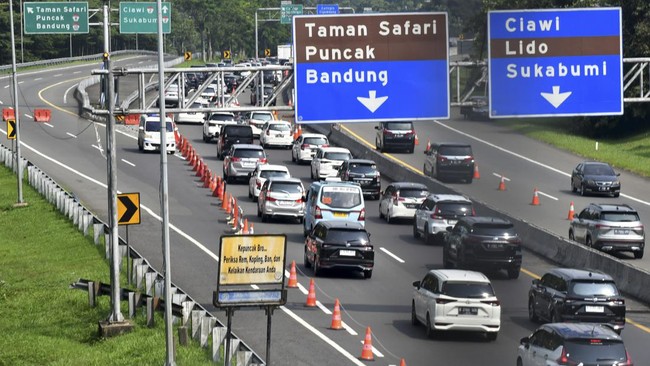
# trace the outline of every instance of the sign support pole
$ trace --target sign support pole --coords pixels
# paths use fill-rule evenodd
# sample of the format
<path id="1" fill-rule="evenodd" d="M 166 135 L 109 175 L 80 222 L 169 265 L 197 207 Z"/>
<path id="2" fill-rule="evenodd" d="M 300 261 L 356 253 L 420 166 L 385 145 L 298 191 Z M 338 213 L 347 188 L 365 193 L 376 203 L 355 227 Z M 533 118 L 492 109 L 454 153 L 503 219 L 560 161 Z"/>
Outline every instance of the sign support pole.
<path id="1" fill-rule="evenodd" d="M 235 309 L 231 307 L 226 308 L 227 321 L 227 325 L 226 340 L 224 358 L 224 365 L 231 365 L 231 360 L 230 350 L 231 340 L 232 332 L 231 334 L 232 324 L 232 317 Z M 268 366 L 268 361 L 267 364 Z"/>
<path id="2" fill-rule="evenodd" d="M 127 251 L 126 256 L 127 276 L 127 281 L 128 285 L 131 285 L 132 281 L 131 280 L 131 266 L 129 261 L 130 259 L 130 250 L 129 233 L 128 224 L 126 227 L 126 241 Z"/>
<path id="3" fill-rule="evenodd" d="M 271 338 L 271 332 L 272 316 L 274 308 L 274 306 L 267 306 L 266 308 L 267 322 L 267 329 L 266 350 L 266 364 L 269 365 L 271 364 L 270 358 Z"/>
<path id="4" fill-rule="evenodd" d="M 19 118 L 20 120 L 18 94 L 17 90 L 18 88 L 16 64 L 15 39 L 14 31 L 13 10 L 13 1 L 9 1 L 10 24 L 12 51 L 12 81 L 14 105 L 15 128 L 16 142 L 15 157 L 17 173 L 17 206 L 25 205 L 23 198 L 22 186 L 23 174 L 21 161 L 20 138 L 20 125 Z"/>

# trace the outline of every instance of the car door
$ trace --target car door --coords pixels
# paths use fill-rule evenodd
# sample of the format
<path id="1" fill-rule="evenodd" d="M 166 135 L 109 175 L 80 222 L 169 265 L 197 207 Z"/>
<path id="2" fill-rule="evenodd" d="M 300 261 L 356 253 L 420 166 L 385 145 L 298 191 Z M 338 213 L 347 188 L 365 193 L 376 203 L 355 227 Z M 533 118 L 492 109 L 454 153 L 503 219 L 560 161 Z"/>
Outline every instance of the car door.
<path id="1" fill-rule="evenodd" d="M 389 206 L 392 200 L 392 196 L 395 191 L 395 189 L 393 185 L 389 185 L 384 191 L 382 195 L 381 196 L 379 204 L 379 210 L 381 215 L 387 215 L 389 210 L 388 211 L 388 206 Z"/>
<path id="2" fill-rule="evenodd" d="M 447 252 L 450 258 L 457 262 L 458 260 L 458 254 L 461 249 L 462 245 L 463 238 L 469 231 L 463 222 L 458 222 L 447 236 L 445 242 L 447 246 Z"/>
<path id="3" fill-rule="evenodd" d="M 264 207 L 266 200 L 266 194 L 268 190 L 270 180 L 268 179 L 267 179 L 262 186 L 260 190 L 260 192 L 258 196 L 258 212 L 262 212 L 263 214 Z"/>
<path id="4" fill-rule="evenodd" d="M 313 212 L 315 208 L 315 202 L 317 194 L 314 188 L 310 187 L 307 192 L 306 202 L 305 209 L 305 216 L 303 222 L 303 230 L 305 233 L 312 227 L 313 223 Z"/>
<path id="5" fill-rule="evenodd" d="M 258 165 L 250 175 L 249 182 L 249 192 L 251 196 L 254 195 L 254 189 L 253 189 L 255 185 L 260 172 L 260 165 Z"/>
<path id="6" fill-rule="evenodd" d="M 415 216 L 415 224 L 418 230 L 423 232 L 425 227 L 428 223 L 428 219 L 434 206 L 433 200 L 427 198 L 419 207 L 416 211 Z"/>
<path id="7" fill-rule="evenodd" d="M 414 299 L 416 312 L 416 316 L 423 322 L 425 321 L 426 317 L 426 313 L 430 302 L 433 297 L 432 289 L 434 288 L 434 275 L 430 273 L 427 273 L 422 281 L 421 280 L 420 286 L 415 293 Z"/>
<path id="8" fill-rule="evenodd" d="M 318 174 L 320 162 L 321 159 L 324 152 L 320 149 L 319 148 L 315 156 L 311 163 L 311 168 L 312 176 L 317 179 L 319 174 Z"/>
<path id="9" fill-rule="evenodd" d="M 299 151 L 303 141 L 304 137 L 302 135 L 295 139 L 292 145 L 292 156 L 294 159 L 298 159 L 300 156 Z"/>
<path id="10" fill-rule="evenodd" d="M 574 187 L 577 189 L 579 189 L 582 182 L 583 176 L 583 164 L 581 163 L 576 166 L 572 173 L 572 188 Z"/>
<path id="11" fill-rule="evenodd" d="M 581 211 L 578 215 L 577 220 L 574 220 L 573 223 L 574 234 L 575 240 L 584 244 L 588 226 L 591 221 L 591 211 L 589 206 Z"/>
<path id="12" fill-rule="evenodd" d="M 537 304 L 539 313 L 543 318 L 548 319 L 552 319 L 553 314 L 552 314 L 556 297 L 558 294 L 558 290 L 564 280 L 553 274 L 549 273 L 544 275 L 541 281 L 541 290 L 539 294 Z"/>
<path id="13" fill-rule="evenodd" d="M 546 366 L 546 358 L 548 358 L 548 354 L 546 346 L 549 342 L 551 335 L 547 330 L 542 328 L 534 333 L 531 337 L 528 350 L 526 359 L 524 365 L 539 366 Z"/>

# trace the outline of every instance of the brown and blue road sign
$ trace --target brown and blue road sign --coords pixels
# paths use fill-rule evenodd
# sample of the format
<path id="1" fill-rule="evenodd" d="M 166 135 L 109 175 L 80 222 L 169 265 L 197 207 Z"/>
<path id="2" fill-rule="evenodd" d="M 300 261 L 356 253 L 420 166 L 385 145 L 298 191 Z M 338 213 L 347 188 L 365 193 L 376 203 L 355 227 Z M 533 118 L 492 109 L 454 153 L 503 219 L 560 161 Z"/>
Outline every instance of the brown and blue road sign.
<path id="1" fill-rule="evenodd" d="M 118 225 L 129 225 L 140 224 L 141 219 L 140 206 L 140 198 L 139 193 L 126 193 L 122 194 L 118 194 L 117 197 Z"/>

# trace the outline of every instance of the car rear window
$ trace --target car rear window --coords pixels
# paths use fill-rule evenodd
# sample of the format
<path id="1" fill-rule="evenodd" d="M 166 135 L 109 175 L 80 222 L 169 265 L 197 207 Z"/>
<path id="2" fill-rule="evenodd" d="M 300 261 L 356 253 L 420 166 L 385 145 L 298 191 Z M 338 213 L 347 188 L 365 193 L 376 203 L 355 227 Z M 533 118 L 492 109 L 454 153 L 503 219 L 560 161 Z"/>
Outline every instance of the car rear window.
<path id="1" fill-rule="evenodd" d="M 351 157 L 349 153 L 341 152 L 327 152 L 324 154 L 324 158 L 330 160 L 349 160 Z"/>
<path id="2" fill-rule="evenodd" d="M 486 298 L 495 296 L 494 291 L 490 283 L 457 282 L 445 282 L 442 287 L 441 292 L 448 296 L 459 298 Z"/>
<path id="3" fill-rule="evenodd" d="M 236 149 L 233 154 L 233 156 L 243 158 L 264 158 L 264 154 L 263 150 L 253 149 Z"/>
<path id="4" fill-rule="evenodd" d="M 608 175 L 612 176 L 616 174 L 615 173 L 611 167 L 607 165 L 585 165 L 584 172 L 584 174 L 589 175 Z"/>
<path id="5" fill-rule="evenodd" d="M 269 127 L 270 130 L 281 131 L 290 131 L 290 126 L 286 124 L 271 124 Z"/>
<path id="6" fill-rule="evenodd" d="M 636 212 L 601 212 L 601 218 L 602 220 L 618 222 L 633 222 L 641 220 Z"/>
<path id="7" fill-rule="evenodd" d="M 281 177 L 282 178 L 286 177 L 287 178 L 289 177 L 289 173 L 285 171 L 265 170 L 264 170 L 260 172 L 260 177 L 265 178 Z"/>
<path id="8" fill-rule="evenodd" d="M 270 190 L 274 192 L 293 193 L 301 193 L 304 191 L 299 183 L 283 182 L 273 182 L 275 183 L 271 184 Z"/>
<path id="9" fill-rule="evenodd" d="M 251 115 L 251 119 L 259 120 L 261 121 L 265 121 L 272 120 L 272 116 L 270 114 L 262 113 L 254 113 Z"/>
<path id="10" fill-rule="evenodd" d="M 589 297 L 593 296 L 604 297 L 616 296 L 619 294 L 618 290 L 616 286 L 613 282 L 605 282 L 583 281 L 573 281 L 570 285 L 568 291 L 572 294 L 576 296 L 580 296 Z"/>
<path id="11" fill-rule="evenodd" d="M 367 232 L 359 230 L 333 229 L 327 231 L 325 239 L 330 242 L 345 243 L 360 245 L 366 245 L 369 241 L 368 237 Z"/>
<path id="12" fill-rule="evenodd" d="M 412 123 L 408 122 L 388 122 L 384 124 L 385 128 L 389 130 L 412 130 L 413 126 Z"/>
<path id="13" fill-rule="evenodd" d="M 226 128 L 223 133 L 227 136 L 236 137 L 243 137 L 252 136 L 252 130 L 250 127 L 246 126 L 239 126 L 235 128 Z"/>
<path id="14" fill-rule="evenodd" d="M 399 195 L 400 197 L 409 198 L 420 198 L 425 197 L 430 193 L 426 190 L 420 189 L 407 188 L 403 188 L 399 190 Z"/>
<path id="15" fill-rule="evenodd" d="M 627 358 L 625 348 L 623 342 L 615 340 L 591 339 L 573 339 L 564 342 L 568 358 L 576 364 L 582 363 L 585 364 L 605 364 L 606 360 L 608 364 L 615 364 L 615 362 L 624 362 Z"/>
<path id="16" fill-rule="evenodd" d="M 436 207 L 440 215 L 447 216 L 471 216 L 473 211 L 471 203 L 453 202 L 439 202 Z M 399 196 L 402 196 L 401 191 Z"/>
<path id="17" fill-rule="evenodd" d="M 349 187 L 325 187 L 322 192 L 320 202 L 330 207 L 334 208 L 349 209 L 357 206 L 362 203 L 362 195 L 359 188 Z"/>
<path id="18" fill-rule="evenodd" d="M 439 150 L 440 155 L 451 156 L 468 156 L 472 155 L 471 147 L 469 146 L 441 146 Z"/>
<path id="19" fill-rule="evenodd" d="M 310 137 L 304 139 L 304 144 L 317 145 L 323 145 L 328 143 L 327 139 L 319 137 Z"/>
<path id="20" fill-rule="evenodd" d="M 477 235 L 492 236 L 517 236 L 513 226 L 511 225 L 484 224 L 475 224 L 472 229 L 472 233 Z"/>
<path id="21" fill-rule="evenodd" d="M 151 132 L 159 132 L 160 130 L 161 125 L 160 121 L 150 121 L 146 122 L 146 131 Z M 166 125 L 166 131 L 171 132 L 173 132 L 173 128 L 172 123 L 168 122 Z"/>
<path id="22" fill-rule="evenodd" d="M 376 173 L 377 169 L 375 164 L 357 163 L 351 163 L 349 167 L 350 167 L 350 171 L 357 173 L 364 174 L 369 174 Z"/>
<path id="23" fill-rule="evenodd" d="M 217 114 L 213 114 L 210 116 L 210 120 L 217 121 L 229 121 L 234 120 L 234 117 L 230 115 Z"/>

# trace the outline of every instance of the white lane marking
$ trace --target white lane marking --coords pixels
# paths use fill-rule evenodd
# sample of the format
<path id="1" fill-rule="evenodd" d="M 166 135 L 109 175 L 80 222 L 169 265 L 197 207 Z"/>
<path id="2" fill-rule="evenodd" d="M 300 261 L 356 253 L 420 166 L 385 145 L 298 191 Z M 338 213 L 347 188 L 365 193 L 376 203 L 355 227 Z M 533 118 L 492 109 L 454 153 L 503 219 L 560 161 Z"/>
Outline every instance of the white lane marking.
<path id="1" fill-rule="evenodd" d="M 9 88 L 10 85 L 7 85 L 3 88 L 5 89 Z"/>
<path id="2" fill-rule="evenodd" d="M 78 84 L 74 84 L 66 90 L 64 94 L 63 101 L 64 104 L 68 103 L 67 102 L 67 95 L 70 90 L 78 86 Z"/>
<path id="3" fill-rule="evenodd" d="M 373 346 L 371 346 L 372 350 L 372 351 L 377 357 L 382 358 L 385 356 L 380 352 Z M 361 344 L 364 344 L 364 340 L 361 340 Z"/>
<path id="4" fill-rule="evenodd" d="M 140 64 L 144 63 L 144 61 L 140 61 L 136 64 Z"/>
<path id="5" fill-rule="evenodd" d="M 19 81 L 18 84 L 20 84 L 24 83 L 24 81 Z"/>
<path id="6" fill-rule="evenodd" d="M 75 138 L 79 137 L 71 133 L 67 132 L 66 133 L 66 134 L 74 138 Z"/>
<path id="7" fill-rule="evenodd" d="M 51 128 L 54 128 L 54 126 L 49 123 L 45 122 L 43 124 Z"/>
<path id="8" fill-rule="evenodd" d="M 74 71 L 73 74 L 77 74 L 81 73 L 81 71 Z"/>
<path id="9" fill-rule="evenodd" d="M 98 145 L 92 144 L 91 146 L 96 149 L 100 151 L 100 152 L 103 151 L 103 147 L 102 147 Z"/>
<path id="10" fill-rule="evenodd" d="M 504 176 L 494 172 L 492 174 L 495 176 L 499 178 L 503 178 L 506 181 L 511 181 L 510 179 Z"/>
<path id="11" fill-rule="evenodd" d="M 136 165 L 124 159 L 122 159 L 120 160 L 127 164 L 132 166 L 133 167 L 137 166 Z"/>
<path id="12" fill-rule="evenodd" d="M 39 78 L 32 79 L 35 81 L 42 80 L 42 77 L 37 77 Z"/>
<path id="13" fill-rule="evenodd" d="M 527 157 L 491 143 L 487 141 L 474 136 L 444 124 L 438 120 L 434 120 L 434 122 L 441 126 L 474 140 L 485 144 L 496 149 L 524 160 L 542 167 L 570 178 L 571 174 L 562 171 L 558 169 L 537 161 Z M 642 200 L 638 198 L 622 193 L 620 193 L 620 196 L 641 203 L 645 205 L 650 206 L 650 202 Z"/>
<path id="14" fill-rule="evenodd" d="M 405 261 L 389 251 L 385 248 L 384 247 L 380 247 L 381 252 L 382 251 L 396 260 L 401 263 L 405 263 Z"/>
<path id="15" fill-rule="evenodd" d="M 4 104 L 2 100 L 0 100 L 0 105 L 3 105 Z"/>
<path id="16" fill-rule="evenodd" d="M 559 199 L 551 195 L 550 195 L 538 190 L 539 191 L 537 191 L 539 195 L 542 195 L 552 199 L 556 201 L 560 200 Z"/>
<path id="17" fill-rule="evenodd" d="M 24 114 L 24 116 L 28 118 L 33 119 L 33 116 L 32 116 L 28 114 Z"/>
<path id="18" fill-rule="evenodd" d="M 54 77 L 59 77 L 63 75 L 64 74 L 55 74 Z"/>

